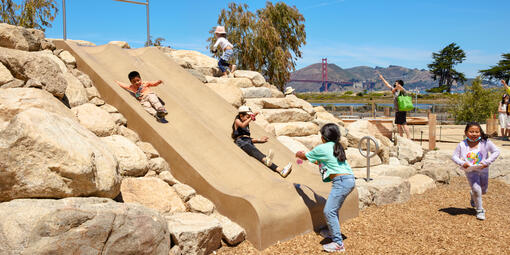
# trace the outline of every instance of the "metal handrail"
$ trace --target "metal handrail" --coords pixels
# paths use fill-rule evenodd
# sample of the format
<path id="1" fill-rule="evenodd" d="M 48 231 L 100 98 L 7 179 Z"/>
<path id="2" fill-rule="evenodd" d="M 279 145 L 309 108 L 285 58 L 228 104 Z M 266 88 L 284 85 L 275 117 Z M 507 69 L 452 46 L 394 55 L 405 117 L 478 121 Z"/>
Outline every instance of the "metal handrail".
<path id="1" fill-rule="evenodd" d="M 366 181 L 374 180 L 370 178 L 370 158 L 371 158 L 378 154 L 379 149 L 379 145 L 377 141 L 374 137 L 370 136 L 366 136 L 360 139 L 358 148 L 360 153 L 363 157 L 367 158 L 367 174 Z M 371 141 L 373 141 L 375 145 L 375 150 L 372 154 L 370 148 Z M 367 141 L 366 146 L 366 150 L 367 148 L 366 154 L 362 149 L 362 145 L 365 140 Z"/>

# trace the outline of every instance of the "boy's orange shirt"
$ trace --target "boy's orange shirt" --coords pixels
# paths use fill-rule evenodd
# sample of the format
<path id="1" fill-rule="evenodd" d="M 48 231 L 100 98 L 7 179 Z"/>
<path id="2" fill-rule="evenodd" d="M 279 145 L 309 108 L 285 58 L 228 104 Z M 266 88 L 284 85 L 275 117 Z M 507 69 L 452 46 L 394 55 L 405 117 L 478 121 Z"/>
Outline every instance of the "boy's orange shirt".
<path id="1" fill-rule="evenodd" d="M 161 83 L 155 82 L 142 82 L 142 86 L 141 95 L 143 96 L 150 93 L 154 93 L 153 92 L 150 88 L 151 87 L 157 86 Z M 116 81 L 117 84 L 123 88 L 132 92 L 133 92 L 135 95 L 138 90 L 138 87 L 132 84 L 128 85 L 118 81 Z"/>

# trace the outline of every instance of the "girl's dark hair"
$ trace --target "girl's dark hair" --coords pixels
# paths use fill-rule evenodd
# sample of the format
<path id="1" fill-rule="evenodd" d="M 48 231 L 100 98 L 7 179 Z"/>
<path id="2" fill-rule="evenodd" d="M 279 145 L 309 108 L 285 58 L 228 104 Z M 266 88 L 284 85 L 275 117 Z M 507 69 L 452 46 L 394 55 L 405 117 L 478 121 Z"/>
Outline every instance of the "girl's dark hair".
<path id="1" fill-rule="evenodd" d="M 234 120 L 233 124 L 232 125 L 232 131 L 231 135 L 232 139 L 236 139 L 235 135 L 234 137 L 235 125 L 235 120 L 238 119 L 240 120 L 242 115 L 246 115 L 246 113 L 238 113 Z"/>
<path id="2" fill-rule="evenodd" d="M 505 104 L 505 98 L 509 98 L 509 100 L 510 100 L 510 96 L 508 94 L 504 94 L 502 97 L 501 103 L 502 105 Z M 509 102 L 507 105 L 506 110 L 506 114 L 509 115 L 510 115 L 510 101 Z"/>
<path id="3" fill-rule="evenodd" d="M 468 128 L 475 126 L 479 128 L 480 130 L 480 134 L 481 140 L 486 141 L 488 139 L 488 135 L 484 133 L 484 132 L 481 126 L 478 122 L 470 122 L 466 125 L 465 129 L 465 133 L 470 129 Z"/>
<path id="4" fill-rule="evenodd" d="M 504 99 L 510 96 L 508 94 L 504 94 L 502 97 L 501 103 L 504 104 L 505 104 L 504 100 L 506 100 Z"/>
<path id="5" fill-rule="evenodd" d="M 333 142 L 335 143 L 334 148 L 334 155 L 340 162 L 344 162 L 346 160 L 346 156 L 345 151 L 343 147 L 340 143 L 340 140 L 341 134 L 337 125 L 333 123 L 328 123 L 321 128 L 320 132 L 323 138 L 326 142 Z"/>

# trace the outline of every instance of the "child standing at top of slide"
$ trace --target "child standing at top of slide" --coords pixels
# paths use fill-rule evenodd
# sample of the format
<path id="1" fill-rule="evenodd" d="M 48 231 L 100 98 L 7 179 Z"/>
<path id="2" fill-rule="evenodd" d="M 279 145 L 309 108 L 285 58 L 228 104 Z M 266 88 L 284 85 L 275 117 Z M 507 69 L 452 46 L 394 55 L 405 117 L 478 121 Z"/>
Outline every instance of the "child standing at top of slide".
<path id="1" fill-rule="evenodd" d="M 466 172 L 466 176 L 471 187 L 471 198 L 470 203 L 472 207 L 475 207 L 477 213 L 476 218 L 480 220 L 485 220 L 485 211 L 482 204 L 482 194 L 487 193 L 489 173 L 488 173 L 490 164 L 494 162 L 500 153 L 498 149 L 488 138 L 477 121 L 466 124 L 465 131 L 466 139 L 458 144 L 451 159 L 460 166 Z"/>
<path id="2" fill-rule="evenodd" d="M 226 38 L 226 32 L 224 27 L 222 26 L 217 26 L 216 30 L 215 31 L 215 36 L 218 38 L 216 42 L 213 46 L 213 48 L 212 52 L 215 53 L 217 52 L 217 48 L 219 47 L 222 49 L 223 53 L 218 62 L 218 65 L 223 74 L 222 78 L 223 77 L 226 77 L 230 66 L 231 66 L 231 68 L 230 72 L 234 72 L 236 68 L 236 66 L 235 65 L 231 65 L 229 62 L 233 55 L 233 46 Z"/>
<path id="3" fill-rule="evenodd" d="M 143 82 L 140 75 L 137 71 L 133 71 L 128 74 L 128 78 L 131 83 L 130 85 L 123 83 L 119 81 L 115 81 L 119 86 L 125 89 L 134 94 L 135 98 L 139 100 L 144 109 L 152 115 L 159 119 L 164 118 L 168 113 L 162 104 L 158 97 L 150 88 L 159 85 L 163 82 L 160 80 L 153 82 Z"/>
<path id="4" fill-rule="evenodd" d="M 296 157 L 318 164 L 321 175 L 324 182 L 332 182 L 332 187 L 324 208 L 324 212 L 329 231 L 329 233 L 321 233 L 321 235 L 330 237 L 333 242 L 323 245 L 323 249 L 328 252 L 341 252 L 345 250 L 341 233 L 340 228 L 338 212 L 346 198 L 354 188 L 355 184 L 355 178 L 351 168 L 346 159 L 346 154 L 340 142 L 341 135 L 338 126 L 332 122 L 323 126 L 320 131 L 323 144 L 317 146 L 311 151 L 307 153 L 300 151 L 296 152 Z"/>

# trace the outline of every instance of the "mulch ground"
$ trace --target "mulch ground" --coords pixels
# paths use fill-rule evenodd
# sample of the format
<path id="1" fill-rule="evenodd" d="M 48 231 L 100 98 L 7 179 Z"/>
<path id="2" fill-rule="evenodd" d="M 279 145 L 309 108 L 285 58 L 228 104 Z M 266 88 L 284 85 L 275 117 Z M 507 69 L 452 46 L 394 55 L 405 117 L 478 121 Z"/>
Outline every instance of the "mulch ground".
<path id="1" fill-rule="evenodd" d="M 360 212 L 360 216 L 341 224 L 342 232 L 346 238 L 344 242 L 346 249 L 346 254 L 510 254 L 510 185 L 496 180 L 490 180 L 488 193 L 483 197 L 483 201 L 487 219 L 483 222 L 476 219 L 474 210 L 469 206 L 469 186 L 465 177 L 456 177 L 447 185 L 442 185 L 421 195 L 415 195 L 406 203 L 371 207 Z M 218 250 L 216 254 L 327 254 L 321 250 L 321 244 L 327 243 L 330 239 L 324 239 L 314 232 L 302 235 L 287 241 L 278 243 L 262 251 L 257 251 L 247 240 L 235 248 L 225 246 Z"/>

